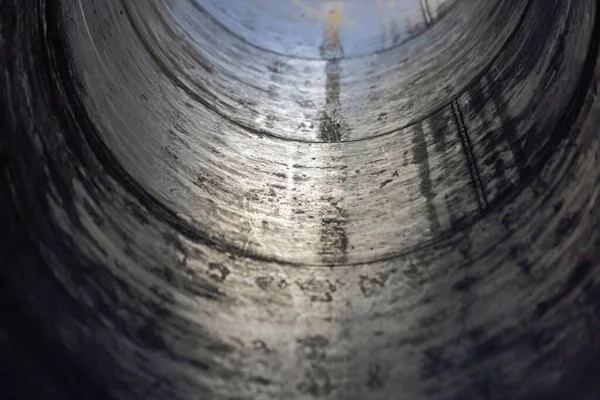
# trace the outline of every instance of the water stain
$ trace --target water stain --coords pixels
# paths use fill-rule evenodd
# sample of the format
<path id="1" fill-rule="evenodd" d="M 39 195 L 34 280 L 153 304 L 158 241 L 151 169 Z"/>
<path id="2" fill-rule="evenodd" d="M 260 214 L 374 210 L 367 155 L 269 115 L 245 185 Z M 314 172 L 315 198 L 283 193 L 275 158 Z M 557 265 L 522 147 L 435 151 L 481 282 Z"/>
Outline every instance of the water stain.
<path id="1" fill-rule="evenodd" d="M 392 39 L 392 45 L 395 46 L 399 44 L 401 40 L 401 36 L 397 21 L 393 19 L 390 23 L 390 35 Z"/>
<path id="2" fill-rule="evenodd" d="M 447 139 L 450 130 L 448 125 L 448 120 L 443 112 L 439 112 L 434 114 L 433 114 L 429 120 L 430 124 L 430 129 L 432 130 L 434 137 L 434 148 L 437 154 L 441 155 L 445 155 L 448 147 Z"/>
<path id="3" fill-rule="evenodd" d="M 428 151 L 423 128 L 421 123 L 417 123 L 414 128 L 413 145 L 413 153 L 414 159 L 418 166 L 421 195 L 425 198 L 426 202 L 427 218 L 430 224 L 432 232 L 439 232 L 441 228 L 436 208 L 433 202 L 436 195 L 433 190 L 433 185 L 431 176 Z"/>
<path id="4" fill-rule="evenodd" d="M 484 78 L 475 80 L 471 88 L 467 91 L 469 112 L 469 120 L 474 120 L 478 121 L 480 125 L 477 130 L 483 136 L 479 139 L 478 146 L 478 154 L 481 154 L 481 162 L 487 169 L 486 179 L 488 179 L 494 198 L 497 198 L 508 190 L 511 186 L 508 173 L 511 170 L 506 168 L 511 164 L 505 159 L 504 150 L 507 146 L 506 133 L 506 127 L 501 123 L 500 130 L 493 125 L 496 120 L 497 111 L 492 98 L 491 90 L 488 85 L 484 85 Z M 515 149 L 507 148 L 514 153 Z M 508 128 L 511 128 L 510 123 Z"/>
<path id="5" fill-rule="evenodd" d="M 341 60 L 343 53 L 339 35 L 339 26 L 342 20 L 342 14 L 339 7 L 332 7 L 324 20 L 323 42 L 320 48 L 321 57 L 327 60 L 325 69 L 326 77 L 325 91 L 326 95 L 325 106 L 321 114 L 320 133 L 320 139 L 324 142 L 340 142 L 347 139 L 348 128 L 341 111 L 341 103 L 340 99 L 341 91 Z M 346 229 L 348 215 L 346 210 L 339 206 L 338 202 L 332 200 L 329 208 L 329 215 L 324 216 L 321 220 L 321 231 L 320 240 L 322 247 L 321 257 L 323 262 L 329 265 L 344 264 L 347 260 L 348 239 Z"/>

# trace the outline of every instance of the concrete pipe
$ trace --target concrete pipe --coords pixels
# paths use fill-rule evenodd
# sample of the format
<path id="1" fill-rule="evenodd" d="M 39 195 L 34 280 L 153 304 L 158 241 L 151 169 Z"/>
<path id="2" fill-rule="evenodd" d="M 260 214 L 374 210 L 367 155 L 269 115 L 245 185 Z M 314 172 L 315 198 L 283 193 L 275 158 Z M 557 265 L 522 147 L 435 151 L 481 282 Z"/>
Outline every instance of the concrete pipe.
<path id="1" fill-rule="evenodd" d="M 0 386 L 9 398 L 40 399 L 274 400 L 279 399 L 594 400 L 600 395 L 600 196 L 599 3 L 594 0 L 61 0 L 1 0 L 0 5 L 0 268 Z"/>

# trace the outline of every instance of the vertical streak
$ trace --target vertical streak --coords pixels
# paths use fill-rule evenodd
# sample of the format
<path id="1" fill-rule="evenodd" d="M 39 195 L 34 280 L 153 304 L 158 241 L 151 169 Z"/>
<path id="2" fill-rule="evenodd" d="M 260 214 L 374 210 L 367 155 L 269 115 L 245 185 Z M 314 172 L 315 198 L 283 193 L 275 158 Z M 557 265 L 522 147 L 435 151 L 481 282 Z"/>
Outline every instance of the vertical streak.
<path id="1" fill-rule="evenodd" d="M 421 8 L 426 25 L 430 25 L 433 21 L 433 18 L 430 10 L 429 5 L 427 0 L 420 0 Z"/>
<path id="2" fill-rule="evenodd" d="M 458 103 L 455 99 L 451 104 L 452 110 L 459 134 L 464 152 L 466 157 L 468 166 L 478 203 L 481 211 L 485 210 L 489 205 L 482 180 L 481 179 L 476 161 L 474 155 L 472 143 L 469 137 L 463 115 Z"/>
<path id="3" fill-rule="evenodd" d="M 327 60 L 325 70 L 326 76 L 325 93 L 326 91 L 325 106 L 321 116 L 320 137 L 323 142 L 343 142 L 347 129 L 341 110 L 341 103 L 340 99 L 341 91 L 341 61 L 343 54 L 339 32 L 339 26 L 343 17 L 338 5 L 329 10 L 324 22 L 323 42 L 320 48 L 321 57 Z M 329 204 L 322 211 L 329 213 L 321 218 L 321 242 L 322 246 L 321 257 L 323 263 L 330 266 L 343 264 L 347 263 L 348 243 L 347 228 L 348 212 L 343 206 L 343 196 L 337 195 L 328 199 Z M 340 188 L 342 194 L 345 188 Z"/>
<path id="4" fill-rule="evenodd" d="M 337 8 L 333 8 L 329 12 L 325 20 L 324 33 L 324 39 L 320 48 L 321 56 L 327 60 L 325 71 L 326 75 L 326 83 L 325 87 L 326 95 L 326 103 L 322 115 L 320 130 L 320 137 L 323 142 L 338 142 L 343 141 L 346 128 L 346 124 L 340 111 L 341 107 L 340 94 L 341 96 L 341 68 L 340 63 L 343 56 L 343 50 L 340 42 L 339 31 L 339 25 L 341 21 L 341 11 Z"/>
<path id="5" fill-rule="evenodd" d="M 378 13 L 379 28 L 381 32 L 381 47 L 382 51 L 385 48 L 386 44 L 386 29 L 385 24 L 383 18 L 384 12 L 383 7 L 382 0 L 377 0 L 377 9 Z"/>
<path id="6" fill-rule="evenodd" d="M 427 218 L 431 228 L 432 233 L 439 232 L 441 229 L 437 211 L 433 202 L 436 193 L 433 190 L 433 183 L 431 178 L 431 174 L 429 160 L 429 154 L 425 138 L 425 134 L 422 123 L 417 123 L 414 128 L 415 128 L 413 139 L 413 153 L 414 159 L 418 166 L 420 182 L 420 187 L 422 196 L 425 197 L 426 203 Z"/>

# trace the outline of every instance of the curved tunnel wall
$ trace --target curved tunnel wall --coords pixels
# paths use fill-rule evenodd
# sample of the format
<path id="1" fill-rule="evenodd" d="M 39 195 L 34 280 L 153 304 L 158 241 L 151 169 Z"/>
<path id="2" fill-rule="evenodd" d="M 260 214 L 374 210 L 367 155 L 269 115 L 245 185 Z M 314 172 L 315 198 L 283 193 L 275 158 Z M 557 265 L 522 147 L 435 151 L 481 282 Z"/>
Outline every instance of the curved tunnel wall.
<path id="1" fill-rule="evenodd" d="M 30 1 L 7 1 L 2 12 L 2 125 L 8 134 L 3 142 L 3 281 L 6 300 L 13 308 L 7 329 L 33 360 L 77 398 L 245 398 L 387 399 L 400 392 L 409 399 L 561 398 L 596 394 L 589 378 L 598 354 L 598 202 L 597 3 L 592 1 L 460 1 L 416 35 L 392 48 L 354 57 L 335 52 L 304 58 L 265 52 L 214 26 L 188 1 L 109 2 L 63 1 L 58 4 Z"/>

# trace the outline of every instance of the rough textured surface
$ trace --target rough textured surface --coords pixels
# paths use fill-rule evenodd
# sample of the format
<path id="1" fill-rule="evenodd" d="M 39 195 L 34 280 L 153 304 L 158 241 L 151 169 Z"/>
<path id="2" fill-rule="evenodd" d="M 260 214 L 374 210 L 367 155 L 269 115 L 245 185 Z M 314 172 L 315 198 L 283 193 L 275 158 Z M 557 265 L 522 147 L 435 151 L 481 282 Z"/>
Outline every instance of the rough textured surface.
<path id="1" fill-rule="evenodd" d="M 306 45 L 310 58 L 264 50 L 232 34 L 195 1 L 3 0 L 0 4 L 0 222 L 4 228 L 0 233 L 0 388 L 12 398 L 53 399 L 383 399 L 502 400 L 597 399 L 600 393 L 596 378 L 600 363 L 600 156 L 598 84 L 599 6 L 593 0 L 460 0 L 438 12 L 434 1 L 404 3 L 424 6 L 422 28 L 390 48 L 373 47 L 370 53 L 346 55 L 353 38 L 342 33 L 342 8 L 323 18 L 323 43 Z"/>

